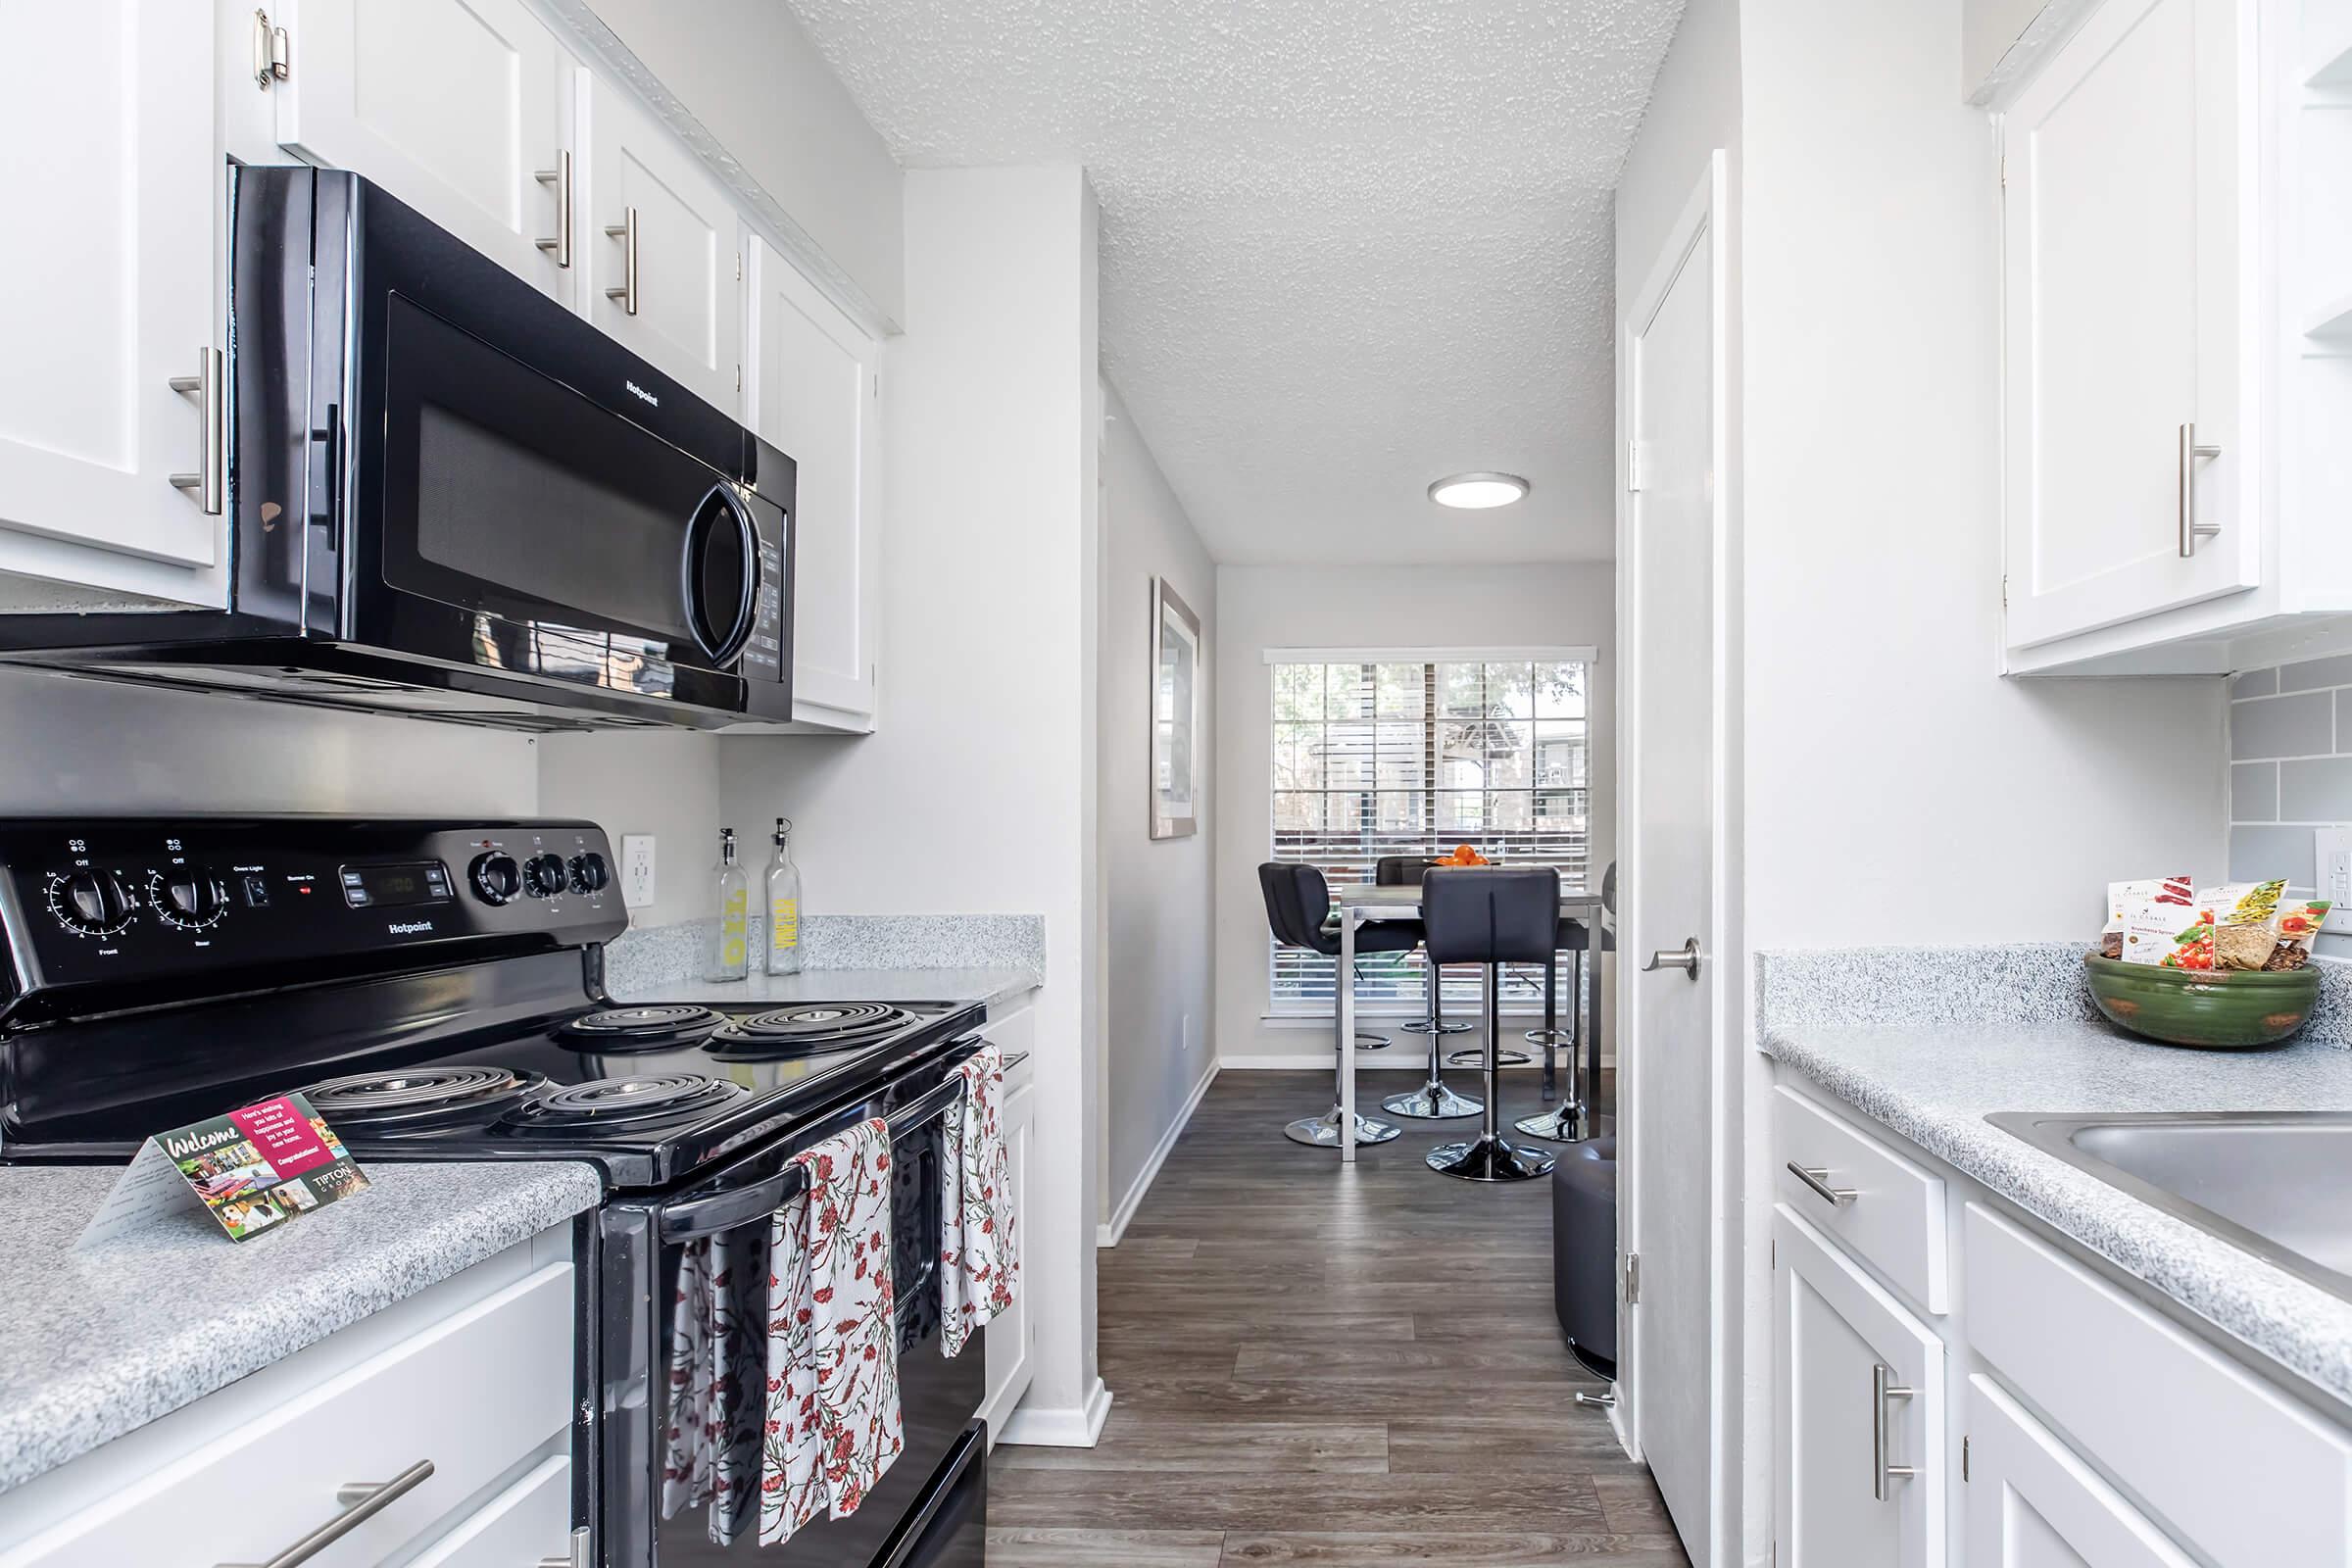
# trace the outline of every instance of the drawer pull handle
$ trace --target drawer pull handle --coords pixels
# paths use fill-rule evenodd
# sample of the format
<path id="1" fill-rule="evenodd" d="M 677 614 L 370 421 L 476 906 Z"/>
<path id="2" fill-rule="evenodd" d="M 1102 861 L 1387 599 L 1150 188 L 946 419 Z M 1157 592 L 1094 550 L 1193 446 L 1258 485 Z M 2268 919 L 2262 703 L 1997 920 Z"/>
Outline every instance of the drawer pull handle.
<path id="1" fill-rule="evenodd" d="M 1786 1167 L 1817 1195 L 1834 1206 L 1841 1206 L 1856 1200 L 1859 1195 L 1856 1189 L 1831 1187 L 1828 1181 L 1830 1172 L 1828 1167 L 1809 1167 L 1789 1160 Z"/>
<path id="2" fill-rule="evenodd" d="M 1875 1500 L 1886 1501 L 1890 1480 L 1914 1478 L 1918 1472 L 1915 1466 L 1896 1466 L 1888 1462 L 1889 1432 L 1887 1407 L 1890 1400 L 1912 1398 L 1913 1389 L 1892 1384 L 1890 1368 L 1874 1362 L 1872 1399 L 1873 1493 Z"/>
<path id="3" fill-rule="evenodd" d="M 220 1564 L 217 1568 L 297 1568 L 428 1479 L 435 1472 L 432 1460 L 420 1460 L 386 1483 L 349 1483 L 337 1491 L 337 1499 L 345 1510 L 261 1564 Z"/>

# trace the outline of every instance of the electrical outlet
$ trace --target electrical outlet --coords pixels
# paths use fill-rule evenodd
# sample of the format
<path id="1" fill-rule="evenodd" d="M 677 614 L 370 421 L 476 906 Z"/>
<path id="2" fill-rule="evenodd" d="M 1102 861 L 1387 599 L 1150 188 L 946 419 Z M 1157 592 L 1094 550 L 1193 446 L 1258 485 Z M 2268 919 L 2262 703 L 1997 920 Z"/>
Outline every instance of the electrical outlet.
<path id="1" fill-rule="evenodd" d="M 2316 897 L 2332 902 L 2332 906 L 2323 923 L 2323 932 L 2352 935 L 2352 830 L 2341 828 L 2315 829 Z"/>
<path id="2" fill-rule="evenodd" d="M 625 834 L 621 840 L 622 876 L 623 906 L 628 908 L 649 907 L 656 900 L 656 836 L 649 834 Z"/>

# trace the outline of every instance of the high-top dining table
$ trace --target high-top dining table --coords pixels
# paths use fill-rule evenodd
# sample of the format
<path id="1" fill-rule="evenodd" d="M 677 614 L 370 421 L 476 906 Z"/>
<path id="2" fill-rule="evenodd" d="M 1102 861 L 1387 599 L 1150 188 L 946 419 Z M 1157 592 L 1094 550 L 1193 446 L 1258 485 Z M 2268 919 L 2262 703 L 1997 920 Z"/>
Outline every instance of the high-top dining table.
<path id="1" fill-rule="evenodd" d="M 1422 886 L 1413 883 L 1396 885 L 1343 885 L 1336 894 L 1340 946 L 1336 974 L 1346 982 L 1336 985 L 1341 1118 L 1341 1158 L 1347 1163 L 1356 1158 L 1355 1006 L 1352 982 L 1357 931 L 1365 921 L 1419 918 L 1421 910 Z M 1560 918 L 1586 928 L 1591 971 L 1586 988 L 1584 1045 L 1586 1070 L 1580 1073 L 1572 1055 L 1571 1083 L 1581 1078 L 1587 1095 L 1598 1083 L 1601 1014 L 1598 957 L 1602 950 L 1601 933 L 1614 925 L 1599 894 L 1562 886 Z M 1445 1051 L 1444 1036 L 1430 1036 L 1432 1051 Z M 1572 1015 L 1578 1003 L 1572 997 L 1568 1008 Z"/>

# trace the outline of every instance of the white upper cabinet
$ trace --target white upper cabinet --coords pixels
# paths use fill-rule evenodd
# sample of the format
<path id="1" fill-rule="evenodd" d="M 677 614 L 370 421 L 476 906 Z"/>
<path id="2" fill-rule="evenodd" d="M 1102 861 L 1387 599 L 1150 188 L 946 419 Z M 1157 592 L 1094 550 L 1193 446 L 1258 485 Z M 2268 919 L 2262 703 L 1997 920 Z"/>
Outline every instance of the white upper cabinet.
<path id="1" fill-rule="evenodd" d="M 714 406 L 740 414 L 741 287 L 737 216 L 727 193 L 703 164 L 640 105 L 599 78 L 584 76 L 587 163 L 578 248 L 585 255 L 590 316 L 601 328 Z"/>
<path id="2" fill-rule="evenodd" d="M 1862 1269 L 1784 1204 L 1775 1209 L 1776 1464 L 1776 1559 L 1786 1568 L 1939 1568 L 1945 1560 L 1944 1346 Z"/>
<path id="3" fill-rule="evenodd" d="M 2254 586 L 2262 568 L 2253 458 L 2241 417 L 2242 308 L 2237 0 L 2108 0 L 2020 94 L 2004 119 L 2007 629 L 2011 648 L 2030 647 Z"/>
<path id="4" fill-rule="evenodd" d="M 561 300 L 571 301 L 579 268 L 563 242 L 569 62 L 554 36 L 519 0 L 303 0 L 288 29 L 291 67 L 287 79 L 273 87 L 280 145 L 318 165 L 363 173 L 447 230 Z"/>
<path id="5" fill-rule="evenodd" d="M 216 360 L 223 315 L 215 276 L 224 176 L 213 140 L 213 10 L 184 0 L 107 0 L 86 5 L 10 7 L 8 47 L 0 50 L 0 177 L 16 226 L 0 252 L 0 328 L 11 372 L 0 378 L 0 570 L 118 592 L 219 604 L 222 588 L 213 568 L 223 533 L 219 510 L 225 449 Z"/>
<path id="6" fill-rule="evenodd" d="M 880 348 L 772 249 L 756 238 L 749 241 L 748 420 L 759 434 L 796 459 L 794 642 L 794 710 L 796 723 L 854 731 L 873 728 L 879 612 L 879 522 L 882 457 L 879 383 Z"/>

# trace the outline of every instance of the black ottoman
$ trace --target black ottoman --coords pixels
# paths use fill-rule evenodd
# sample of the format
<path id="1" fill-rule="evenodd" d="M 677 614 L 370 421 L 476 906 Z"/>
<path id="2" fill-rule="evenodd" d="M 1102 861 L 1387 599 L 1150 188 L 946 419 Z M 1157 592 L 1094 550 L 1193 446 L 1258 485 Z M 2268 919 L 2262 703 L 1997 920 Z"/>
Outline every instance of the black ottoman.
<path id="1" fill-rule="evenodd" d="M 1615 1139 L 1608 1136 L 1566 1148 L 1551 1176 L 1555 1310 L 1572 1351 L 1596 1375 L 1613 1382 L 1617 1352 L 1615 1267 L 1617 1242 Z"/>

